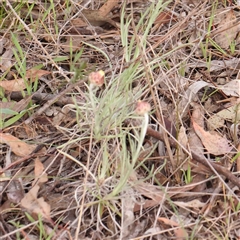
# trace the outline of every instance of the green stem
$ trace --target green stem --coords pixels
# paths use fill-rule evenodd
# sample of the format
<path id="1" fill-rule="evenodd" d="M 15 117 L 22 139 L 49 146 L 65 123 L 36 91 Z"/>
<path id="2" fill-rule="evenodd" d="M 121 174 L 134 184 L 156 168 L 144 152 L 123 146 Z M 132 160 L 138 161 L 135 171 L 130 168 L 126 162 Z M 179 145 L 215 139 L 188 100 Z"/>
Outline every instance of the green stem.
<path id="1" fill-rule="evenodd" d="M 89 93 L 91 104 L 94 112 L 96 110 L 96 106 L 94 97 L 93 88 L 94 90 L 94 85 L 92 84 L 90 84 L 89 89 Z"/>
<path id="2" fill-rule="evenodd" d="M 140 136 L 138 143 L 137 149 L 132 159 L 133 165 L 134 166 L 140 153 L 144 140 L 147 130 L 148 125 L 149 117 L 148 113 L 146 113 L 145 112 L 144 117 L 141 129 Z"/>

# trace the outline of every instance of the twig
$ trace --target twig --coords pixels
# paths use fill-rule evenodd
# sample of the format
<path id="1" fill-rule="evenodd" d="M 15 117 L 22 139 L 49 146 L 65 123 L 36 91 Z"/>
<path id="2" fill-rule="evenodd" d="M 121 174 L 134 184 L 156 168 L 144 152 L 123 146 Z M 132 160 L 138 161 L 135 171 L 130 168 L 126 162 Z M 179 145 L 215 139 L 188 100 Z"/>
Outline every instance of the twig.
<path id="1" fill-rule="evenodd" d="M 0 169 L 0 175 L 6 171 L 14 166 L 19 164 L 30 159 L 31 157 L 32 159 L 35 155 L 36 154 L 31 154 L 25 157 L 22 157 L 22 158 L 10 164 L 4 168 L 2 169 Z"/>
<path id="2" fill-rule="evenodd" d="M 39 115 L 40 115 L 44 112 L 52 105 L 56 102 L 62 97 L 66 94 L 70 92 L 70 90 L 71 90 L 75 87 L 77 87 L 80 83 L 85 81 L 86 80 L 81 80 L 73 84 L 71 84 L 65 89 L 57 95 L 48 101 L 39 109 L 26 120 L 25 119 L 25 124 L 28 124 L 35 118 Z"/>
<path id="3" fill-rule="evenodd" d="M 37 101 L 35 102 L 40 103 L 44 102 L 49 101 L 59 96 L 58 94 L 46 93 L 37 92 L 32 95 L 32 100 Z M 67 104 L 74 104 L 74 102 L 72 98 L 71 97 L 63 96 L 65 97 L 61 97 L 61 99 L 57 98 L 59 99 L 54 103 L 57 105 L 62 107 L 63 106 Z M 28 94 L 26 90 L 23 97 L 23 93 L 21 91 L 17 91 L 15 92 L 11 92 L 10 94 L 10 98 L 13 100 L 18 101 L 26 97 L 24 97 L 25 96 L 28 96 Z"/>

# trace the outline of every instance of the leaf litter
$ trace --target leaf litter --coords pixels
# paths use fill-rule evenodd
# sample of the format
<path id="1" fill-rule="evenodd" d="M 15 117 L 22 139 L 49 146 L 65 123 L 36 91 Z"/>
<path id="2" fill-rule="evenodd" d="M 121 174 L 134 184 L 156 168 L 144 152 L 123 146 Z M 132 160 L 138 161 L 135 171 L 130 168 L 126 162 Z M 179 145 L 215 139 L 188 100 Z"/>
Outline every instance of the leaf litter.
<path id="1" fill-rule="evenodd" d="M 221 155 L 228 153 L 232 150 L 232 147 L 230 146 L 230 142 L 225 138 L 222 137 L 217 134 L 217 132 L 213 132 L 211 133 L 206 131 L 201 127 L 193 120 L 192 119 L 193 126 L 195 131 L 201 140 L 203 144 L 209 153 L 216 155 L 216 156 Z"/>
<path id="2" fill-rule="evenodd" d="M 43 183 L 47 182 L 48 180 L 46 173 L 44 173 L 44 169 L 42 164 L 39 159 L 35 159 L 35 179 L 32 184 L 32 188 L 29 191 L 24 197 L 21 201 L 21 207 L 25 209 L 30 212 L 35 219 L 37 219 L 39 213 L 45 220 L 46 220 L 50 221 L 50 204 L 46 203 L 43 197 L 39 198 L 37 197 L 40 187 Z"/>
<path id="3" fill-rule="evenodd" d="M 10 92 L 13 91 L 19 91 L 23 90 L 27 87 L 26 80 L 26 79 L 30 79 L 30 80 L 29 84 L 34 81 L 38 80 L 38 78 L 42 76 L 50 73 L 49 71 L 33 69 L 31 69 L 26 72 L 25 80 L 24 78 L 19 78 L 12 80 L 3 80 L 0 82 L 0 86 L 6 90 Z"/>
<path id="4" fill-rule="evenodd" d="M 21 15 L 5 13 L 1 23 L 5 31 L 0 42 L 0 63 L 1 77 L 0 82 L 1 112 L 0 121 L 5 122 L 24 111 L 17 120 L 3 127 L 0 133 L 1 155 L 0 183 L 1 197 L 0 211 L 4 214 L 1 220 L 7 232 L 0 225 L 0 236 L 14 238 L 17 232 L 23 237 L 39 239 L 41 232 L 37 224 L 43 224 L 45 236 L 55 239 L 187 239 L 191 236 L 195 239 L 238 239 L 240 230 L 239 215 L 239 131 L 238 127 L 239 69 L 239 7 L 232 1 L 210 3 L 195 1 L 160 2 L 134 0 L 129 2 L 102 1 L 83 2 L 81 6 L 74 2 L 67 4 L 60 2 L 54 7 L 41 1 L 34 3 L 33 11 L 29 13 L 27 4 L 22 5 Z M 134 108 L 139 99 L 152 105 L 146 135 L 141 135 L 145 116 L 136 116 Z M 90 87 L 87 78 L 100 70 L 105 74 L 104 86 Z M 9 37 L 17 21 L 21 26 L 15 37 L 19 44 Z M 15 7 L 10 1 L 6 1 L 7 6 Z M 48 12 L 51 17 L 45 18 L 43 12 Z M 17 92 L 20 97 L 11 99 Z M 4 11 L 9 11 L 5 6 L 1 3 Z M 22 65 L 27 68 L 21 73 Z M 25 226 L 23 231 L 17 225 Z M 30 224 L 35 224 L 33 232 Z M 65 98 L 72 99 L 66 103 Z M 36 93 L 36 88 L 42 90 Z"/>

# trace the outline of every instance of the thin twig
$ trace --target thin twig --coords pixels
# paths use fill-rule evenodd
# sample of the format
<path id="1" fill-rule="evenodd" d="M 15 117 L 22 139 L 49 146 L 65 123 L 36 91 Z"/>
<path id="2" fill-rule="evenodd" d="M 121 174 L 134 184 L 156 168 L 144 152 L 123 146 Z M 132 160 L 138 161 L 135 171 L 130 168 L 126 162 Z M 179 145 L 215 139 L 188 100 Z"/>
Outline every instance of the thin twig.
<path id="1" fill-rule="evenodd" d="M 86 81 L 84 80 L 85 79 L 81 80 L 75 83 L 71 84 L 65 89 L 57 95 L 48 101 L 39 109 L 26 120 L 25 119 L 25 124 L 29 124 L 33 119 L 40 115 L 44 112 L 52 105 L 56 102 L 62 97 L 66 94 L 70 92 L 73 88 L 78 86 L 80 83 Z"/>
<path id="2" fill-rule="evenodd" d="M 62 107 L 63 106 L 67 104 L 74 104 L 74 102 L 72 98 L 67 96 L 61 97 L 59 100 L 59 94 L 45 93 L 39 92 L 37 92 L 32 95 L 32 100 L 37 101 L 35 102 L 40 103 L 44 102 L 49 101 L 57 97 L 58 98 L 55 104 Z M 17 92 L 11 92 L 10 94 L 10 98 L 13 100 L 18 101 L 24 98 L 29 95 L 28 94 L 27 91 L 24 91 L 24 95 L 23 97 L 23 92 L 19 91 L 15 91 Z"/>

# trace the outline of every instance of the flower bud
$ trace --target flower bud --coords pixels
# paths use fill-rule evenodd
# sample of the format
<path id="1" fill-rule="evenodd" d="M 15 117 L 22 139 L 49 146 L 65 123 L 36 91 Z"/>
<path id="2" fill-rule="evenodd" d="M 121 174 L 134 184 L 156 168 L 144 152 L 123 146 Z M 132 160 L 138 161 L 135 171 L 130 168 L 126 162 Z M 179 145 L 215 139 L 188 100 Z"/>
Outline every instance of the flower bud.
<path id="1" fill-rule="evenodd" d="M 138 101 L 135 109 L 136 114 L 141 115 L 143 115 L 147 113 L 151 110 L 150 104 L 146 102 L 142 101 Z"/>
<path id="2" fill-rule="evenodd" d="M 96 72 L 91 72 L 89 75 L 89 80 L 92 85 L 100 87 L 104 84 L 104 79 L 105 75 L 104 71 L 101 70 Z"/>

